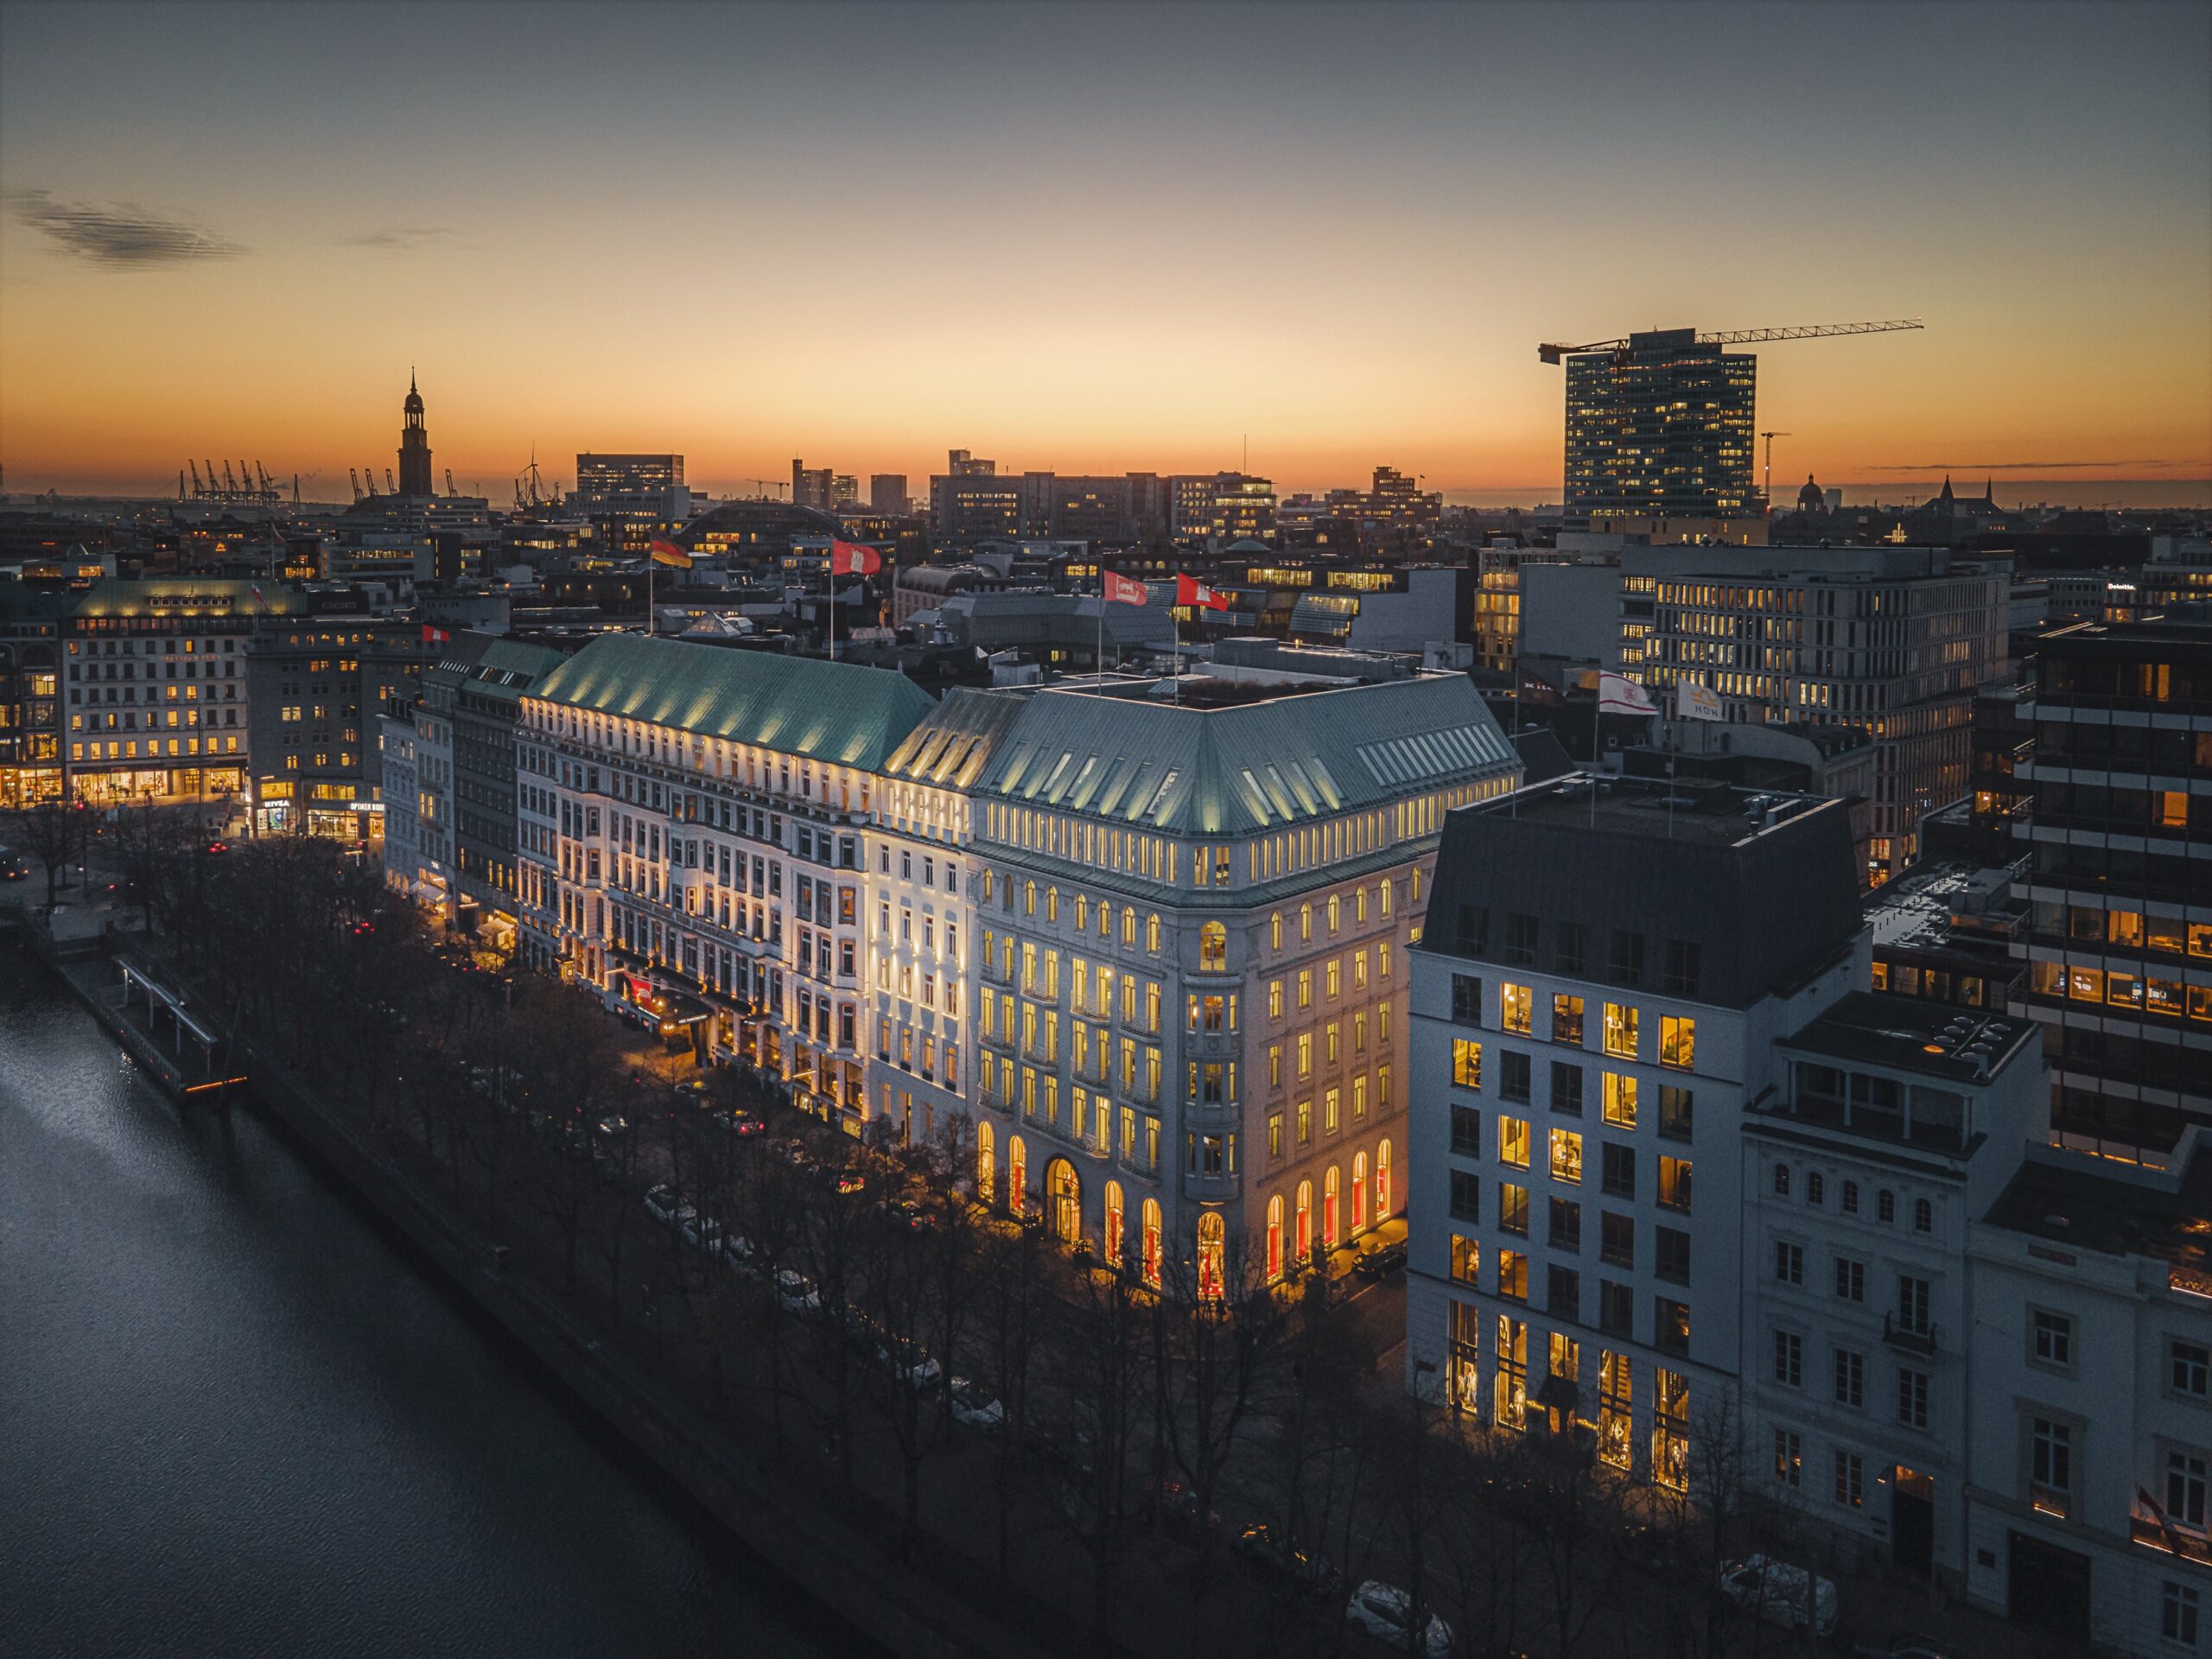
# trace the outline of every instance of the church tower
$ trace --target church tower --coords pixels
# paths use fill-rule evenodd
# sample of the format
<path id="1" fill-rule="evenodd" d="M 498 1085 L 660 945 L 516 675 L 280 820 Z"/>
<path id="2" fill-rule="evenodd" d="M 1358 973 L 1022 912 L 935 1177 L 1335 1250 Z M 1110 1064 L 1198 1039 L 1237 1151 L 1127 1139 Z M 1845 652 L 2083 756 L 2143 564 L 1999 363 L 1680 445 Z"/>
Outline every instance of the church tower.
<path id="1" fill-rule="evenodd" d="M 424 405 L 410 373 L 410 387 L 404 406 L 404 423 L 398 454 L 397 484 L 400 496 L 428 497 L 433 494 L 431 458 L 424 423 Z"/>

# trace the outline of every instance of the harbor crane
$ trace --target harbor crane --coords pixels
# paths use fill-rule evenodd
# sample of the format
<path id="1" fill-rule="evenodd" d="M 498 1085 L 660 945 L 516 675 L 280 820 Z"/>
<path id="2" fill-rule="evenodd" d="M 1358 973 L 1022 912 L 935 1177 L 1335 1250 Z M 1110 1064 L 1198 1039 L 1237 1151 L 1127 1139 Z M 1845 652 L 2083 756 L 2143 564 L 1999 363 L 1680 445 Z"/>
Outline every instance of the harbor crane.
<path id="1" fill-rule="evenodd" d="M 387 480 L 387 493 L 396 496 L 398 493 L 397 490 L 396 480 L 391 468 L 387 467 L 385 470 Z"/>
<path id="2" fill-rule="evenodd" d="M 353 499 L 357 502 L 362 499 L 362 491 L 358 469 L 349 467 L 349 477 Z"/>
<path id="3" fill-rule="evenodd" d="M 1925 326 L 1920 318 L 1697 333 L 1694 339 L 1699 345 L 1738 345 L 1856 335 L 1921 329 Z M 1538 345 L 1540 361 L 1548 365 L 1560 365 L 1566 357 L 1597 353 L 1626 354 L 1631 341 L 1625 337 L 1576 345 L 1547 342 Z"/>
<path id="4" fill-rule="evenodd" d="M 447 494 L 450 497 L 457 495 L 451 470 L 448 467 L 444 473 L 447 487 Z"/>

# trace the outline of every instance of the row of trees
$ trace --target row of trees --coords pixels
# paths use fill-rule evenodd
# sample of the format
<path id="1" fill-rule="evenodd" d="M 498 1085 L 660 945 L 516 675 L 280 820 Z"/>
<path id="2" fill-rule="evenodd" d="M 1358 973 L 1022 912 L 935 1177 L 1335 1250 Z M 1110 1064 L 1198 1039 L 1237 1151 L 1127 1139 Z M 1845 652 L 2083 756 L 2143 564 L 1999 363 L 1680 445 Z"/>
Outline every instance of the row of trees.
<path id="1" fill-rule="evenodd" d="M 759 1425 L 792 1459 L 825 1459 L 840 1490 L 885 1507 L 890 1552 L 1004 1599 L 1044 1582 L 1086 1586 L 1090 1640 L 1105 1651 L 1141 1624 L 1154 1649 L 1217 1650 L 1224 1622 L 1292 1652 L 1331 1653 L 1346 1643 L 1343 1592 L 1370 1575 L 1400 1585 L 1453 1621 L 1465 1655 L 1781 1651 L 1779 1633 L 1740 1624 L 1714 1588 L 1713 1561 L 1742 1547 L 1751 1486 L 1739 1427 L 1720 1408 L 1693 1424 L 1691 1491 L 1628 1484 L 1597 1462 L 1586 1430 L 1483 1432 L 1444 1406 L 1440 1378 L 1424 1370 L 1410 1395 L 1379 1370 L 1376 1334 L 1314 1278 L 1294 1293 L 1263 1284 L 1257 1261 L 1231 1246 L 1218 1300 L 1200 1300 L 1192 1262 L 1170 1262 L 1161 1295 L 976 1200 L 972 1125 L 956 1119 L 927 1145 L 844 1135 L 782 1111 L 776 1080 L 729 1067 L 677 1084 L 690 1066 L 643 1052 L 588 993 L 512 971 L 489 972 L 427 934 L 418 911 L 338 847 L 294 837 L 209 855 L 187 836 L 134 855 L 130 887 L 181 981 L 436 1182 L 462 1215 L 735 1426 Z M 1330 1594 L 1285 1573 L 1266 1598 L 1224 1588 L 1223 1510 L 1336 1567 Z M 691 1210 L 690 1228 L 656 1222 L 640 1196 L 656 1185 Z M 963 1427 L 983 1397 L 1003 1414 L 995 1429 Z"/>

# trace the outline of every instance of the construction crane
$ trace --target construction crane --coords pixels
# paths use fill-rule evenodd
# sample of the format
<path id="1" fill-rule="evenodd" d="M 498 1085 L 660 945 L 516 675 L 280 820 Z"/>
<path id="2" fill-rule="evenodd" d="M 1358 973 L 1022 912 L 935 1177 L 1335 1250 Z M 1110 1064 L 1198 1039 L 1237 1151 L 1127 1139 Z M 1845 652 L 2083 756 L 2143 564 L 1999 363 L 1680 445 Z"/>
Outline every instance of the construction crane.
<path id="1" fill-rule="evenodd" d="M 1789 432 L 1775 431 L 1764 431 L 1758 435 L 1764 442 L 1764 474 L 1762 488 L 1763 494 L 1770 501 L 1772 442 L 1775 438 L 1794 435 Z"/>
<path id="2" fill-rule="evenodd" d="M 1700 345 L 1738 345 L 1923 329 L 1923 320 L 1916 319 L 1738 330 L 1695 334 L 1695 342 Z M 1541 362 L 1558 365 L 1567 356 L 1597 353 L 1625 354 L 1631 344 L 1628 338 L 1620 338 L 1577 345 L 1543 342 L 1538 347 Z"/>

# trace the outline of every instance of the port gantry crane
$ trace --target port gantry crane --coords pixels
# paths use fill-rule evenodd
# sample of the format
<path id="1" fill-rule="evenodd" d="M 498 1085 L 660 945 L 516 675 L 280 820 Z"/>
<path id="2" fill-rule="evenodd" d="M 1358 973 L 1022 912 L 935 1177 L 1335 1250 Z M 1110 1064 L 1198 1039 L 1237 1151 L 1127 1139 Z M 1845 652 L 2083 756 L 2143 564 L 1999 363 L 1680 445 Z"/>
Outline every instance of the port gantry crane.
<path id="1" fill-rule="evenodd" d="M 1736 345 L 1853 335 L 1923 329 L 1922 319 L 1911 319 L 1697 333 L 1694 339 L 1699 345 Z M 1541 362 L 1557 365 L 1567 356 L 1596 353 L 1625 354 L 1630 346 L 1630 339 L 1619 338 L 1578 345 L 1544 342 L 1537 346 Z"/>

